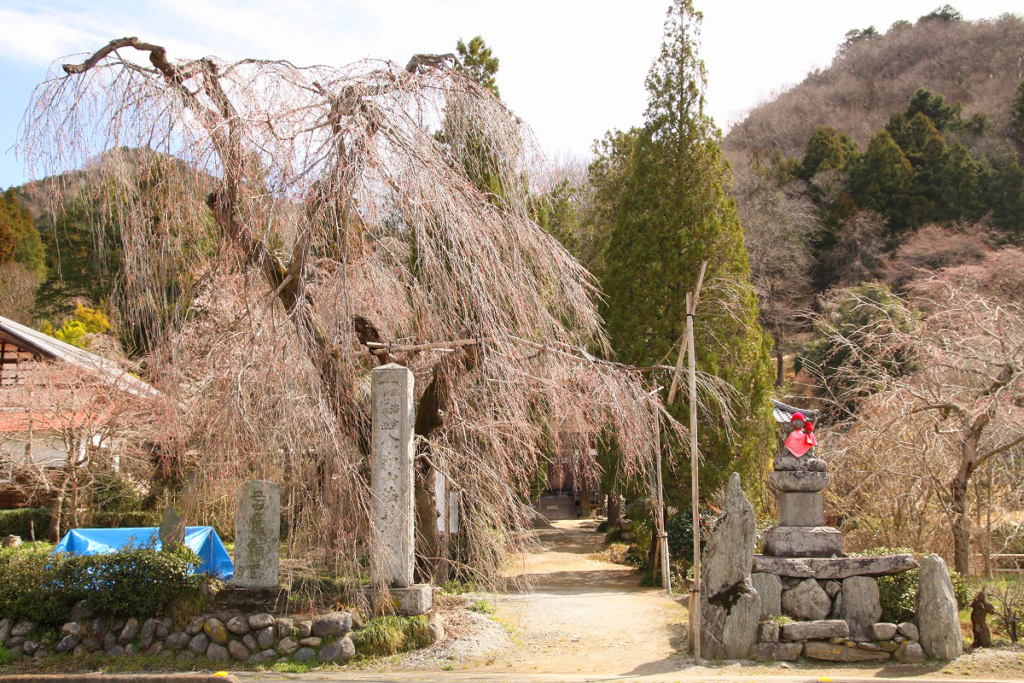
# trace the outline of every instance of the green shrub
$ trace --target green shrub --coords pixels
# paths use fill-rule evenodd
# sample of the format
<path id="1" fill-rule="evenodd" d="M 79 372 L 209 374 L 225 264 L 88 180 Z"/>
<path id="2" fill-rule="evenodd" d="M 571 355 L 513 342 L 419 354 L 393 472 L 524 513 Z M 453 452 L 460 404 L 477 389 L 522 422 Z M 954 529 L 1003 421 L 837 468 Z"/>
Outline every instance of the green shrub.
<path id="1" fill-rule="evenodd" d="M 2 645 L 0 645 L 0 667 L 8 665 L 13 661 L 14 655 L 6 648 Z"/>
<path id="2" fill-rule="evenodd" d="M 430 644 L 431 637 L 429 623 L 425 616 L 420 615 L 412 617 L 383 616 L 372 619 L 361 629 L 354 631 L 351 637 L 358 653 L 365 656 L 389 656 L 402 652 L 425 647 Z"/>
<path id="3" fill-rule="evenodd" d="M 487 600 L 479 599 L 473 601 L 468 608 L 469 610 L 483 614 L 490 614 L 494 612 L 494 609 Z"/>
<path id="4" fill-rule="evenodd" d="M 644 567 L 647 563 L 652 541 L 654 534 L 650 524 L 640 521 L 634 521 L 630 530 L 634 537 L 633 541 L 627 554 L 627 560 L 632 564 L 639 567 Z"/>
<path id="5" fill-rule="evenodd" d="M 13 548 L 0 551 L 0 614 L 12 619 L 28 619 L 46 625 L 58 626 L 66 620 L 72 606 L 82 600 L 97 613 L 117 617 L 146 617 L 160 614 L 171 601 L 199 593 L 202 577 L 188 574 L 200 562 L 192 551 L 182 548 L 174 551 L 158 552 L 150 547 L 140 547 L 107 554 L 91 556 L 50 555 L 37 549 L 25 552 Z"/>
<path id="6" fill-rule="evenodd" d="M 45 539 L 48 531 L 51 513 L 49 508 L 20 508 L 8 510 L 0 510 L 0 536 L 13 535 L 19 536 L 26 541 L 32 537 L 32 529 L 34 522 L 35 538 L 40 539 Z"/>
<path id="7" fill-rule="evenodd" d="M 473 581 L 454 579 L 450 579 L 440 586 L 441 591 L 449 595 L 461 595 L 477 591 L 477 586 Z"/>
<path id="8" fill-rule="evenodd" d="M 877 582 L 879 590 L 883 622 L 897 623 L 914 619 L 916 598 L 919 584 L 920 570 L 915 569 L 894 575 L 878 577 Z M 967 581 L 954 570 L 948 570 L 959 609 L 966 607 L 971 601 L 970 591 Z M 879 547 L 858 553 L 850 553 L 854 557 L 877 556 L 895 554 L 914 554 L 912 550 L 905 548 L 893 548 Z"/>
<path id="9" fill-rule="evenodd" d="M 9 510 L 0 510 L 0 536 L 15 535 L 27 541 L 32 537 L 33 523 L 36 539 L 47 539 L 51 514 L 51 508 L 20 508 Z M 86 525 L 91 528 L 155 527 L 160 525 L 160 514 L 154 511 L 116 508 L 118 509 L 95 509 Z M 62 529 L 68 521 L 63 519 Z"/>

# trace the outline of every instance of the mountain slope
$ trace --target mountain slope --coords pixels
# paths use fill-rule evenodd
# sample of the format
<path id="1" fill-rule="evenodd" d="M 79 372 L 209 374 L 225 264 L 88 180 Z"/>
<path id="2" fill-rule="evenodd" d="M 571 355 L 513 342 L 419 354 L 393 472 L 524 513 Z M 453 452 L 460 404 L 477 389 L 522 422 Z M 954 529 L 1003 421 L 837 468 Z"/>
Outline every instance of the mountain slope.
<path id="1" fill-rule="evenodd" d="M 1010 110 L 1015 90 L 1024 77 L 1024 17 L 1006 14 L 996 19 L 979 21 L 950 21 L 935 18 L 912 25 L 898 22 L 884 35 L 856 40 L 840 47 L 830 67 L 810 73 L 804 81 L 772 100 L 755 107 L 744 121 L 734 126 L 724 141 L 725 151 L 734 164 L 742 164 L 753 151 L 779 152 L 790 157 L 800 157 L 810 136 L 818 126 L 830 126 L 850 135 L 862 150 L 872 135 L 887 122 L 892 113 L 904 109 L 914 92 L 922 87 L 944 96 L 949 103 L 962 102 L 964 119 L 983 112 L 997 137 L 1009 136 Z M 985 157 L 999 152 L 992 148 Z"/>

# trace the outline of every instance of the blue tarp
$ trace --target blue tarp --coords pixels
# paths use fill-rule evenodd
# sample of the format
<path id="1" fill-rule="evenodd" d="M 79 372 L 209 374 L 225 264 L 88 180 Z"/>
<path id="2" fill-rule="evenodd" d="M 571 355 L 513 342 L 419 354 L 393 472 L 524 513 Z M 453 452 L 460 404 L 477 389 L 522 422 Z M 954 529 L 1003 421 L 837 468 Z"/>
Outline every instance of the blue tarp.
<path id="1" fill-rule="evenodd" d="M 153 544 L 158 551 L 161 547 L 157 527 L 139 527 L 132 528 L 72 529 L 58 543 L 53 552 L 64 552 L 75 555 L 94 555 L 114 552 L 130 544 L 137 547 Z M 232 561 L 214 528 L 209 526 L 186 527 L 185 531 L 184 544 L 199 556 L 201 562 L 196 572 L 210 574 L 226 581 L 233 577 L 234 569 Z"/>

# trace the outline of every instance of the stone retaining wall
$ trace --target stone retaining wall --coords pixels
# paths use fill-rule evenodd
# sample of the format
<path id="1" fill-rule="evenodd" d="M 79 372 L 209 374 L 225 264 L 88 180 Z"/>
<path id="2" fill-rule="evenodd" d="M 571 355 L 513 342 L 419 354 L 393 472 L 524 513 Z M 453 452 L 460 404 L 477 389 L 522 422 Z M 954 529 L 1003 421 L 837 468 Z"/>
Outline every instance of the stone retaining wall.
<path id="1" fill-rule="evenodd" d="M 802 656 L 813 659 L 841 662 L 885 661 L 891 658 L 904 663 L 919 663 L 925 661 L 926 655 L 919 641 L 919 633 L 915 624 L 908 622 L 899 624 L 883 623 L 873 623 L 868 637 L 851 637 L 848 623 L 841 619 L 806 621 L 779 624 L 770 620 L 760 623 L 757 643 L 752 649 L 750 657 L 756 661 L 790 661 Z"/>
<path id="2" fill-rule="evenodd" d="M 0 619 L 0 643 L 15 655 L 41 658 L 51 654 L 78 656 L 97 653 L 112 656 L 155 655 L 188 662 L 201 655 L 215 662 L 226 664 L 235 661 L 255 664 L 279 661 L 326 663 L 345 663 L 355 655 L 355 647 L 349 636 L 353 623 L 350 612 L 333 612 L 310 617 L 277 617 L 268 613 L 245 615 L 206 615 L 194 618 L 183 628 L 176 628 L 171 618 L 113 619 L 98 617 L 67 622 L 61 628 L 57 642 L 43 642 L 44 631 L 32 622 Z"/>

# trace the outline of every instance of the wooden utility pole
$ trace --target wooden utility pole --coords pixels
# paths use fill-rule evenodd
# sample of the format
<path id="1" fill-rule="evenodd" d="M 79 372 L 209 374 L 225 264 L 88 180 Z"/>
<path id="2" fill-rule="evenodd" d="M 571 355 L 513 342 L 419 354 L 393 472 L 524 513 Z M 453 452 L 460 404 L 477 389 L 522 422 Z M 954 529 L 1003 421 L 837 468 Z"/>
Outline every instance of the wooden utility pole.
<path id="1" fill-rule="evenodd" d="M 692 642 L 695 662 L 700 662 L 700 589 L 700 532 L 699 509 L 699 461 L 697 427 L 696 367 L 694 335 L 694 316 L 699 299 L 707 263 L 701 264 L 695 291 L 686 295 L 686 331 L 677 360 L 675 371 L 667 402 L 669 406 L 674 400 L 682 367 L 682 361 L 684 354 L 683 344 L 689 361 L 690 449 L 691 470 L 692 522 L 693 535 L 694 577 L 689 603 L 690 609 L 690 642 Z"/>
<path id="2" fill-rule="evenodd" d="M 658 508 L 657 513 L 659 541 L 658 548 L 660 549 L 662 586 L 670 596 L 672 592 L 669 560 L 669 552 L 664 514 L 665 509 L 662 470 L 662 461 L 660 431 L 660 408 L 655 403 L 655 420 L 656 432 L 655 436 L 656 450 L 656 478 L 658 495 L 656 502 Z M 656 392 L 661 389 L 656 384 Z"/>
<path id="3" fill-rule="evenodd" d="M 692 517 L 694 568 L 693 588 L 691 592 L 691 627 L 695 662 L 699 662 L 701 658 L 700 626 L 701 620 L 701 602 L 700 598 L 701 582 L 700 531 L 699 508 L 699 480 L 697 424 L 696 372 L 695 351 L 693 323 L 693 317 L 696 304 L 696 298 L 687 293 L 687 341 L 689 362 L 690 437 Z M 698 282 L 698 295 L 701 282 Z"/>

